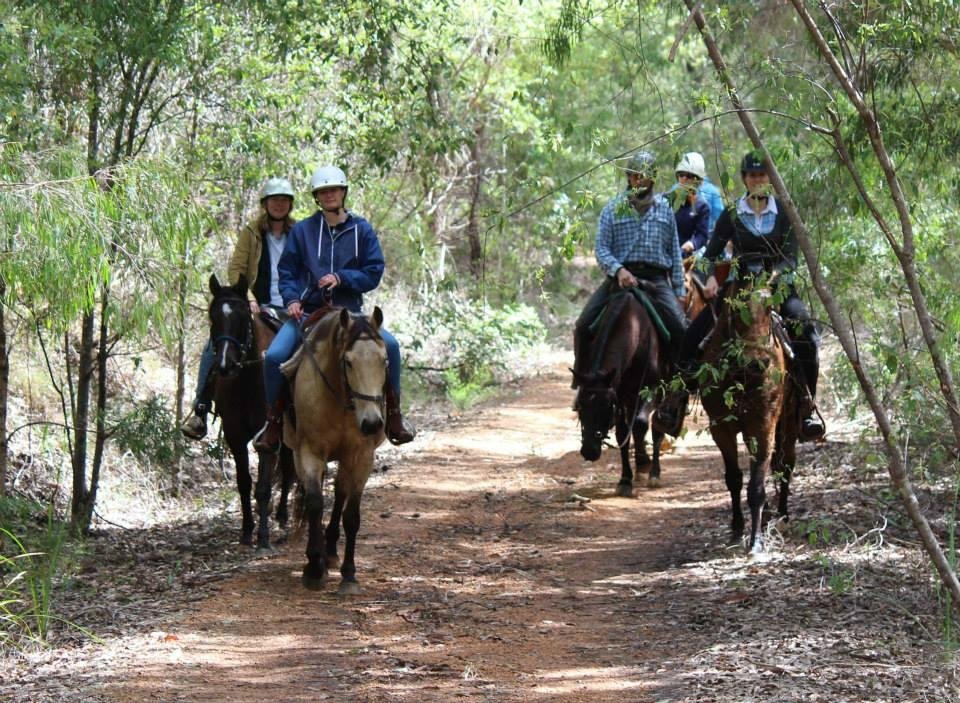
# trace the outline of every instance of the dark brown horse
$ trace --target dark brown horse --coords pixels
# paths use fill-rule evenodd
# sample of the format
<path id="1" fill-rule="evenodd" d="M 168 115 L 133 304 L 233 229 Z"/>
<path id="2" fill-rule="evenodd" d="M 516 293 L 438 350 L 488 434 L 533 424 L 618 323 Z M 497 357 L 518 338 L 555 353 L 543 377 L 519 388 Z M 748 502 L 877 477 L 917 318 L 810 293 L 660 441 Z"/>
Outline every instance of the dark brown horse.
<path id="1" fill-rule="evenodd" d="M 311 327 L 301 347 L 293 357 L 281 367 L 288 378 L 293 378 L 293 404 L 296 422 L 284 421 L 284 442 L 293 448 L 297 474 L 304 491 L 303 500 L 298 502 L 298 519 L 306 521 L 308 532 L 307 559 L 302 578 L 305 588 L 318 589 L 324 585 L 329 571 L 340 565 L 341 578 L 340 594 L 359 594 L 354 560 L 355 544 L 361 521 L 360 504 L 364 488 L 373 466 L 374 451 L 384 440 L 384 389 L 387 367 L 386 348 L 379 331 L 383 318 L 380 307 L 368 318 L 352 314 L 345 309 L 329 312 Z M 323 486 L 328 464 L 337 461 L 334 498 L 329 522 L 322 540 Z M 341 518 L 345 534 L 343 562 L 339 561 L 337 550 Z"/>
<path id="2" fill-rule="evenodd" d="M 634 443 L 637 474 L 646 468 L 649 473 L 648 484 L 653 488 L 660 483 L 660 450 L 663 433 L 652 432 L 653 460 L 647 455 L 644 438 L 648 428 L 651 400 L 664 375 L 664 362 L 661 342 L 654 324 L 644 305 L 629 291 L 615 293 L 611 298 L 593 341 L 587 351 L 591 357 L 581 366 L 590 370 L 585 373 L 575 373 L 579 386 L 578 414 L 581 427 L 581 454 L 588 462 L 600 458 L 603 443 L 611 427 L 616 426 L 616 438 L 621 457 L 622 473 L 615 494 L 622 496 L 632 496 L 634 474 L 631 468 L 629 452 L 631 438 Z"/>
<path id="3" fill-rule="evenodd" d="M 750 457 L 750 475 L 747 491 L 747 500 L 751 517 L 751 530 L 748 548 L 754 555 L 763 551 L 762 522 L 766 503 L 765 482 L 770 466 L 778 481 L 780 515 L 787 517 L 789 484 L 795 461 L 795 450 L 800 424 L 798 385 L 788 378 L 789 346 L 771 308 L 773 301 L 767 290 L 737 281 L 728 286 L 719 305 L 716 324 L 705 344 L 700 379 L 714 378 L 700 383 L 701 402 L 710 419 L 710 431 L 723 457 L 726 483 L 732 502 L 732 543 L 741 542 L 745 525 L 741 505 L 742 473 L 738 463 L 738 433 L 742 436 Z"/>
<path id="4" fill-rule="evenodd" d="M 208 309 L 211 340 L 216 360 L 214 401 L 221 420 L 224 437 L 234 459 L 242 512 L 241 544 L 251 545 L 255 525 L 251 503 L 252 483 L 247 445 L 265 421 L 266 409 L 261 364 L 262 352 L 273 338 L 274 332 L 252 314 L 247 297 L 247 282 L 244 275 L 235 286 L 221 286 L 215 275 L 210 275 L 209 286 L 213 296 Z M 292 454 L 287 448 L 278 455 L 259 453 L 255 495 L 257 506 L 257 550 L 270 549 L 269 514 L 274 468 L 280 471 L 281 491 L 275 519 L 283 530 L 288 520 L 288 494 L 294 478 Z"/>

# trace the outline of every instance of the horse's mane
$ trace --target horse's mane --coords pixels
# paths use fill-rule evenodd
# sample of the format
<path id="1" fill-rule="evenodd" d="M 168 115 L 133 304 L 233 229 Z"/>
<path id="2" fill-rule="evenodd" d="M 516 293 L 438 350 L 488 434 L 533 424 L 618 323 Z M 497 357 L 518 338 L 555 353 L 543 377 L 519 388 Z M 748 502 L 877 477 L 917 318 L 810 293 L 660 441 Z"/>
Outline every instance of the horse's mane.
<path id="1" fill-rule="evenodd" d="M 299 346 L 291 358 L 280 366 L 281 371 L 287 378 L 292 380 L 302 362 L 307 349 L 322 349 L 327 345 L 337 341 L 337 335 L 340 328 L 340 320 L 341 308 L 334 308 L 309 328 L 303 344 Z M 350 346 L 356 339 L 365 334 L 377 339 L 381 338 L 379 333 L 375 331 L 366 316 L 350 313 L 352 323 L 350 327 L 350 334 L 346 341 L 346 346 Z"/>

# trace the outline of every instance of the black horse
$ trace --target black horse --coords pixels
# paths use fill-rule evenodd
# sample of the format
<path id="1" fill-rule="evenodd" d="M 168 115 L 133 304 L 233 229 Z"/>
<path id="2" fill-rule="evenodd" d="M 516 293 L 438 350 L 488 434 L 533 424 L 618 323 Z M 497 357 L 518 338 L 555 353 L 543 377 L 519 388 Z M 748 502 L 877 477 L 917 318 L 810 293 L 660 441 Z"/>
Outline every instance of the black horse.
<path id="1" fill-rule="evenodd" d="M 254 523 L 251 502 L 251 480 L 247 445 L 265 421 L 266 408 L 261 365 L 262 352 L 273 338 L 274 332 L 251 311 L 247 296 L 248 284 L 243 274 L 235 286 L 221 286 L 215 275 L 211 275 L 209 285 L 212 297 L 208 310 L 211 339 L 216 361 L 213 373 L 215 377 L 214 399 L 226 442 L 234 458 L 243 518 L 240 543 L 252 546 Z M 280 472 L 281 492 L 275 518 L 282 530 L 288 522 L 288 494 L 295 476 L 291 451 L 284 447 L 279 454 L 259 453 L 258 476 L 255 494 L 258 515 L 257 550 L 270 549 L 269 516 L 273 469 L 278 466 Z"/>
<path id="2" fill-rule="evenodd" d="M 657 487 L 660 477 L 660 448 L 664 433 L 652 431 L 653 459 L 646 452 L 644 437 L 649 427 L 649 415 L 658 386 L 665 377 L 665 361 L 662 355 L 662 345 L 654 323 L 644 306 L 631 290 L 612 296 L 587 352 L 590 356 L 581 367 L 590 369 L 587 373 L 575 373 L 580 389 L 577 408 L 582 434 L 581 454 L 588 462 L 600 458 L 603 443 L 611 427 L 616 426 L 616 439 L 621 453 L 622 473 L 616 491 L 619 496 L 632 496 L 634 475 L 631 469 L 629 452 L 631 436 L 634 444 L 637 473 L 649 471 L 648 486 Z"/>

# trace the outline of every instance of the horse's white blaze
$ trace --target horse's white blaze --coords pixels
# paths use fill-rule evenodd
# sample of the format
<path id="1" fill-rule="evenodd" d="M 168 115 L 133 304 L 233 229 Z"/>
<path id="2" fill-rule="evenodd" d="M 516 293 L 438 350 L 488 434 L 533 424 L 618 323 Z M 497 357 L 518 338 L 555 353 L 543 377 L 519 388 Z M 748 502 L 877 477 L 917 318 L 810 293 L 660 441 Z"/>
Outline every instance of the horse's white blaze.
<path id="1" fill-rule="evenodd" d="M 222 305 L 221 312 L 225 320 L 229 319 L 232 312 L 232 305 L 228 302 L 224 302 Z M 227 346 L 225 343 L 222 348 L 220 363 L 221 368 L 225 368 L 227 364 Z"/>

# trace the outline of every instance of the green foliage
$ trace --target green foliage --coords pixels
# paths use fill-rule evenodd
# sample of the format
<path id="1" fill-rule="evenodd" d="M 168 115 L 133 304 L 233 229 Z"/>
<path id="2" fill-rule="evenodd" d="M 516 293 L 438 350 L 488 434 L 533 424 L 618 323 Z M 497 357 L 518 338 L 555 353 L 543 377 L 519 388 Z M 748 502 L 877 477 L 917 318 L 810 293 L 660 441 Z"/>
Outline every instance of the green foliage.
<path id="1" fill-rule="evenodd" d="M 169 398 L 152 395 L 144 400 L 135 402 L 133 406 L 128 408 L 115 406 L 112 410 L 113 416 L 111 423 L 111 438 L 120 451 L 128 451 L 141 462 L 160 468 L 172 465 L 182 453 L 181 435 L 176 428 L 175 416 L 168 408 Z"/>
<path id="2" fill-rule="evenodd" d="M 1 498 L 0 503 L 0 515 L 7 527 L 0 528 L 0 651 L 22 647 L 28 644 L 41 645 L 46 642 L 51 623 L 59 620 L 53 613 L 53 587 L 59 573 L 63 572 L 70 557 L 67 551 L 68 525 L 56 519 L 51 508 L 46 509 L 45 528 L 37 530 L 34 518 L 43 507 L 9 498 Z M 15 534 L 14 529 L 31 536 L 29 542 Z"/>

